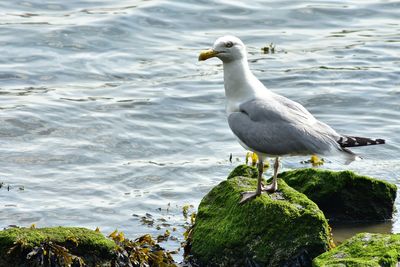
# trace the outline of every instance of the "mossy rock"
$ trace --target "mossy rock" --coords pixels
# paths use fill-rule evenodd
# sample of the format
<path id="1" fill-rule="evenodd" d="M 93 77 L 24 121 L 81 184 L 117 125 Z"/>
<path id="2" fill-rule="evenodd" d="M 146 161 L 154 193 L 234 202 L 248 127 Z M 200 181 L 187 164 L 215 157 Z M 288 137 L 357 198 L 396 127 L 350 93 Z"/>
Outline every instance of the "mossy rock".
<path id="1" fill-rule="evenodd" d="M 110 239 L 102 235 L 99 231 L 95 231 L 84 228 L 72 227 L 52 227 L 50 228 L 13 228 L 0 231 L 0 266 L 15 267 L 62 267 L 66 266 L 77 267 L 81 267 L 94 266 L 98 267 L 127 266 L 155 266 L 172 267 L 177 266 L 172 257 L 171 253 L 162 248 L 149 234 L 144 235 L 133 240 L 126 239 L 123 233 L 116 230 L 109 235 Z"/>
<path id="2" fill-rule="evenodd" d="M 236 176 L 224 181 L 212 189 L 201 201 L 193 230 L 191 236 L 191 249 L 190 253 L 199 264 L 206 266 L 310 266 L 313 258 L 329 249 L 331 245 L 329 227 L 323 214 L 316 204 L 311 201 L 304 195 L 291 188 L 282 179 L 278 180 L 279 190 L 271 195 L 264 194 L 244 204 L 238 204 L 241 197 L 241 192 L 255 190 L 257 181 L 258 180 L 244 176 L 253 173 L 254 168 L 243 165 L 234 170 Z"/>
<path id="3" fill-rule="evenodd" d="M 70 255 L 81 257 L 85 263 L 91 266 L 95 264 L 106 262 L 112 258 L 117 247 L 114 241 L 108 239 L 98 232 L 84 228 L 72 227 L 53 227 L 51 228 L 12 228 L 0 231 L 0 266 L 37 266 L 35 265 L 30 265 L 26 259 L 28 253 L 35 251 L 35 247 L 39 247 L 44 243 L 52 244 L 56 250 L 62 251 L 65 247 Z"/>
<path id="4" fill-rule="evenodd" d="M 342 266 L 353 267 L 393 267 L 397 266 L 398 260 L 400 257 L 400 234 L 379 234 L 361 233 L 347 240 L 336 248 L 319 256 L 313 260 L 313 266 L 316 267 Z"/>
<path id="5" fill-rule="evenodd" d="M 231 172 L 228 176 L 227 179 L 231 179 L 231 178 L 243 176 L 244 177 L 253 178 L 257 178 L 258 176 L 258 169 L 255 167 L 251 167 L 247 165 L 239 165 L 233 170 Z"/>
<path id="6" fill-rule="evenodd" d="M 394 202 L 396 197 L 397 187 L 385 181 L 374 179 L 370 177 L 358 175 L 350 171 L 340 171 L 340 172 L 308 168 L 284 172 L 278 175 L 282 179 L 291 187 L 306 195 L 316 203 L 330 221 L 348 221 L 382 221 L 391 219 L 394 208 Z"/>

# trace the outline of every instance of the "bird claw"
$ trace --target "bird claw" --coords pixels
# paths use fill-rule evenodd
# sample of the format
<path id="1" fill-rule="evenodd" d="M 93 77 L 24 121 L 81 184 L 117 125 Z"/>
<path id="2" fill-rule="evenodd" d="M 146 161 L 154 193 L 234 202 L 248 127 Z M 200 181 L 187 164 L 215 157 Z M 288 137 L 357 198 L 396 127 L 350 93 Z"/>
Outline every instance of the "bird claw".
<path id="1" fill-rule="evenodd" d="M 241 193 L 242 197 L 240 201 L 239 200 L 239 204 L 243 204 L 251 200 L 260 195 L 261 194 L 257 194 L 257 192 L 253 191 L 249 191 L 247 192 L 243 192 Z"/>

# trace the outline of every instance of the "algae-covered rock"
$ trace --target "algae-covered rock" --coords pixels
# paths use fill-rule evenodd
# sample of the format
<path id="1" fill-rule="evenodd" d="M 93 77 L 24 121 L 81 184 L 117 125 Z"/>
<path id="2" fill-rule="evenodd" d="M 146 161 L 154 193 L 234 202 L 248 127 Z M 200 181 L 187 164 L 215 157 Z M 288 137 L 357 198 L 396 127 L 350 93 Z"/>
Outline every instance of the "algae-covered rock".
<path id="1" fill-rule="evenodd" d="M 339 172 L 316 169 L 300 169 L 281 173 L 279 177 L 285 181 L 291 187 L 306 195 L 316 203 L 330 221 L 381 221 L 391 219 L 394 207 L 394 203 L 396 196 L 396 186 L 392 184 L 365 176 L 358 175 L 350 171 L 343 171 Z"/>
<path id="2" fill-rule="evenodd" d="M 355 267 L 393 267 L 398 266 L 397 263 L 400 258 L 400 234 L 379 234 L 361 233 L 347 240 L 336 248 L 319 256 L 313 260 L 313 266 L 316 267 L 342 266 Z"/>
<path id="3" fill-rule="evenodd" d="M 30 266 L 39 267 L 44 266 L 58 267 L 71 266 L 75 267 L 98 266 L 104 267 L 119 266 L 156 266 L 171 267 L 176 265 L 170 253 L 159 246 L 158 242 L 153 240 L 150 235 L 144 235 L 132 241 L 125 238 L 122 232 L 115 231 L 107 238 L 97 230 L 93 231 L 85 228 L 71 227 L 52 227 L 50 228 L 13 228 L 0 231 L 0 266 L 15 267 L 26 267 Z"/>
<path id="4" fill-rule="evenodd" d="M 99 262 L 103 262 L 111 259 L 117 246 L 113 241 L 108 239 L 98 232 L 84 228 L 70 227 L 55 227 L 51 228 L 11 228 L 6 230 L 0 231 L 0 266 L 42 266 L 34 264 L 49 251 L 53 253 L 59 253 L 64 263 L 73 263 L 83 261 L 87 264 L 92 265 Z"/>
<path id="5" fill-rule="evenodd" d="M 233 172 L 237 176 L 224 181 L 212 189 L 201 201 L 191 237 L 191 253 L 201 265 L 210 266 L 310 266 L 312 258 L 328 250 L 331 244 L 328 224 L 323 214 L 315 203 L 311 201 L 304 195 L 291 188 L 282 179 L 278 180 L 279 190 L 271 195 L 264 194 L 240 206 L 241 192 L 255 190 L 257 179 L 242 177 L 253 172 L 246 166 L 240 166 Z"/>
<path id="6" fill-rule="evenodd" d="M 252 178 L 257 178 L 258 176 L 258 169 L 255 167 L 251 167 L 247 165 L 239 165 L 233 170 L 231 172 L 228 176 L 227 179 L 229 179 L 240 176 Z"/>

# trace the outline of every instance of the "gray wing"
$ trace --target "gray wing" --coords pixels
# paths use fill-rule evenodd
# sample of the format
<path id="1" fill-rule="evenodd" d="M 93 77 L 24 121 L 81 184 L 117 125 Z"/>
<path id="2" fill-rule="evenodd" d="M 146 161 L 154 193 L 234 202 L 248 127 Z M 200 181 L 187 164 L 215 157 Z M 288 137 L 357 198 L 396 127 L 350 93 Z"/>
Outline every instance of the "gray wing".
<path id="1" fill-rule="evenodd" d="M 234 112 L 229 115 L 228 120 L 229 125 L 234 134 L 238 137 L 240 141 L 253 150 L 270 155 L 291 155 L 324 154 L 334 149 L 341 149 L 336 141 L 341 137 L 334 130 L 327 125 L 317 120 L 303 107 L 299 104 L 295 102 L 285 98 L 288 101 L 257 99 L 251 100 L 240 105 L 240 112 Z"/>
<path id="2" fill-rule="evenodd" d="M 287 108 L 286 111 L 290 112 L 293 119 L 295 114 L 298 117 L 296 118 L 299 122 L 302 118 L 307 120 L 303 122 L 309 121 L 311 124 L 315 123 L 318 125 L 313 125 L 317 131 L 318 131 L 324 134 L 333 137 L 337 142 L 342 136 L 339 134 L 333 129 L 328 125 L 320 121 L 316 120 L 314 116 L 306 109 L 300 104 L 285 97 L 274 93 L 272 93 L 272 97 L 278 101 L 279 103 Z"/>

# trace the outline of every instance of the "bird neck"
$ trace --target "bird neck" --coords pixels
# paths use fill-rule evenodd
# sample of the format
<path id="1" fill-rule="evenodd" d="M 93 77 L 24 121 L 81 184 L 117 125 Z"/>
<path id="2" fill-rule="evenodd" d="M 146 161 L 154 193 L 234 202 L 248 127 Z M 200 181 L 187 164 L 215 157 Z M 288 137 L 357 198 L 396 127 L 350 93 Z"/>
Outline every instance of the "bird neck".
<path id="1" fill-rule="evenodd" d="M 223 66 L 224 72 L 224 81 L 225 93 L 227 101 L 227 111 L 228 113 L 237 111 L 240 104 L 246 101 L 254 98 L 257 93 L 258 85 L 259 81 L 252 73 L 250 69 L 246 57 L 241 59 L 228 62 L 224 62 Z"/>

